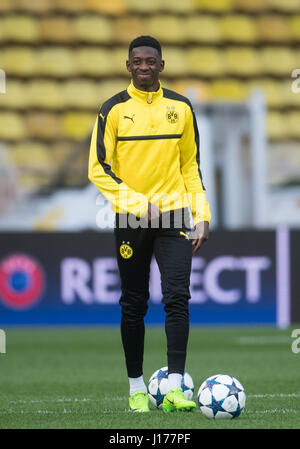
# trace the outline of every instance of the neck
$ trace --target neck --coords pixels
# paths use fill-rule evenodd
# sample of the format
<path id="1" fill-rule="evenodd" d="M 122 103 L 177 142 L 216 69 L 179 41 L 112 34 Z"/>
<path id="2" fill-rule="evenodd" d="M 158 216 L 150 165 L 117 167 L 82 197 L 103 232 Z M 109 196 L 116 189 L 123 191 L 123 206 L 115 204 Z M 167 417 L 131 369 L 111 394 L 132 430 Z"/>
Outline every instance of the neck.
<path id="1" fill-rule="evenodd" d="M 159 90 L 159 82 L 158 80 L 153 83 L 153 84 L 149 86 L 145 86 L 137 85 L 133 79 L 132 80 L 133 84 L 135 88 L 141 91 L 150 92 L 155 92 Z"/>

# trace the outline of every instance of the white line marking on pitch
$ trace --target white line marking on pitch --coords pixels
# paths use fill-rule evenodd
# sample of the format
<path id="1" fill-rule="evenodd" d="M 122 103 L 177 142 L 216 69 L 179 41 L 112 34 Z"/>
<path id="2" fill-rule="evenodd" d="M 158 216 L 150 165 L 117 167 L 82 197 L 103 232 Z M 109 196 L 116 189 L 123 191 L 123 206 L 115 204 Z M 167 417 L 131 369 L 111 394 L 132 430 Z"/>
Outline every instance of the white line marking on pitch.
<path id="1" fill-rule="evenodd" d="M 300 397 L 300 393 L 280 393 L 276 394 L 256 394 L 246 395 L 250 398 L 271 398 L 288 397 L 296 397 L 294 398 Z"/>
<path id="2" fill-rule="evenodd" d="M 32 403 L 30 404 L 39 403 L 74 403 L 72 402 L 78 403 L 94 401 L 94 402 L 98 402 L 107 400 L 112 401 L 121 401 L 126 400 L 129 398 L 126 396 L 117 396 L 113 398 L 107 397 L 96 399 L 98 398 L 81 398 L 83 399 L 75 398 L 68 398 L 46 399 L 40 399 L 24 400 L 20 399 L 14 400 L 9 401 L 9 403 L 14 404 L 21 404 Z"/>
<path id="3" fill-rule="evenodd" d="M 242 336 L 235 339 L 236 343 L 243 345 L 260 344 L 287 344 L 291 342 L 291 338 L 288 336 Z"/>
<path id="4" fill-rule="evenodd" d="M 276 409 L 259 410 L 254 411 L 252 410 L 245 410 L 245 412 L 252 414 L 260 414 L 277 413 L 284 413 L 282 414 L 290 413 L 294 413 L 299 414 L 299 410 L 289 409 L 282 409 L 274 408 Z"/>

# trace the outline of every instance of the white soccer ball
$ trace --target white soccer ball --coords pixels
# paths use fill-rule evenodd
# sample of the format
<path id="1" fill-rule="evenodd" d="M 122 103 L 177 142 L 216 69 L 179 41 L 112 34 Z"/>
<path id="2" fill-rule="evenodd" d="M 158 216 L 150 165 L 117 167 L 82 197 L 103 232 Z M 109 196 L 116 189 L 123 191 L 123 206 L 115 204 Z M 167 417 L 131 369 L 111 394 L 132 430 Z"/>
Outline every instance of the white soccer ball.
<path id="1" fill-rule="evenodd" d="M 156 370 L 150 378 L 148 385 L 148 395 L 151 403 L 156 407 L 160 409 L 162 408 L 163 399 L 168 391 L 168 366 Z M 185 395 L 188 400 L 192 400 L 194 391 L 194 384 L 192 378 L 188 372 L 184 372 L 182 379 L 181 387 Z"/>
<path id="2" fill-rule="evenodd" d="M 198 405 L 203 414 L 208 418 L 219 419 L 230 419 L 238 417 L 245 407 L 246 397 L 245 391 L 241 383 L 235 378 L 229 375 L 219 374 L 210 377 L 203 382 L 198 391 L 197 397 Z"/>

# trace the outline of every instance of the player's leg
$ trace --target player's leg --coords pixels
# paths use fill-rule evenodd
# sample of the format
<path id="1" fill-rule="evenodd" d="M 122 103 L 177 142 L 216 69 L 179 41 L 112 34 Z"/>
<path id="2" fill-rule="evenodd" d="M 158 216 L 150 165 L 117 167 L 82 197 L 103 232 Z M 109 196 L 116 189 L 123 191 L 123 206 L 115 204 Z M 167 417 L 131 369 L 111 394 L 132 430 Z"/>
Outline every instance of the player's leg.
<path id="1" fill-rule="evenodd" d="M 120 220 L 125 218 L 118 213 L 116 217 L 115 237 L 118 265 L 120 273 L 121 283 L 121 295 L 120 302 L 122 314 L 121 321 L 121 335 L 130 387 L 130 408 L 139 411 L 146 411 L 148 404 L 148 397 L 143 396 L 143 392 L 146 393 L 147 389 L 143 379 L 143 366 L 144 344 L 145 329 L 144 320 L 148 307 L 147 302 L 149 298 L 149 282 L 150 266 L 153 249 L 153 241 L 150 230 L 141 228 L 133 229 L 129 227 L 124 228 L 120 226 Z"/>
<path id="2" fill-rule="evenodd" d="M 184 372 L 189 331 L 189 311 L 188 304 L 190 297 L 190 290 L 189 292 L 192 255 L 192 243 L 188 238 L 188 229 L 183 226 L 177 229 L 171 219 L 170 228 L 160 229 L 156 236 L 154 246 L 154 252 L 161 274 L 161 278 L 164 308 L 166 313 L 165 328 L 167 340 L 167 351 L 169 382 L 169 389 L 173 391 L 172 396 L 172 402 L 177 401 L 177 407 L 170 406 L 170 409 L 189 410 L 195 407 L 195 403 L 191 401 L 187 401 L 184 395 L 182 397 L 181 382 L 182 376 Z"/>

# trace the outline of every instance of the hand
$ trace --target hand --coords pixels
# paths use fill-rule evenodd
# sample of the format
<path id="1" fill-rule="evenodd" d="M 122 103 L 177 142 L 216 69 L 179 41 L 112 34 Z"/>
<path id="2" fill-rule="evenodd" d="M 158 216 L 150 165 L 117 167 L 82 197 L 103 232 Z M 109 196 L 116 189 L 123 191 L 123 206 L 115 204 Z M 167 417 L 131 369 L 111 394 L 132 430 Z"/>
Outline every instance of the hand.
<path id="1" fill-rule="evenodd" d="M 192 244 L 194 247 L 192 253 L 193 256 L 201 246 L 204 243 L 208 240 L 209 230 L 209 223 L 206 221 L 203 222 L 200 222 L 196 224 L 195 230 L 193 231 L 192 236 L 195 237 L 192 242 Z"/>
<path id="2" fill-rule="evenodd" d="M 161 213 L 160 209 L 155 205 L 149 202 L 148 204 L 148 208 L 147 217 L 149 221 L 156 219 L 160 217 Z"/>

